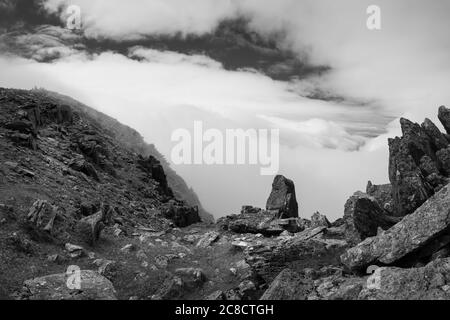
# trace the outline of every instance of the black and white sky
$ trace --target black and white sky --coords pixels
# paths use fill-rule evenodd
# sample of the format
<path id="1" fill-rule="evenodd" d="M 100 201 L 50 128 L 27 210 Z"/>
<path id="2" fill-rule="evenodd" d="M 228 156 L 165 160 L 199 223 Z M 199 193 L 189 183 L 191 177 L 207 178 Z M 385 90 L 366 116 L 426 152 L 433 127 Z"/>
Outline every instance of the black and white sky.
<path id="1" fill-rule="evenodd" d="M 281 133 L 280 172 L 295 181 L 301 216 L 308 217 L 317 210 L 334 219 L 342 216 L 345 201 L 354 191 L 364 189 L 369 179 L 376 183 L 387 183 L 388 150 L 386 138 L 399 135 L 398 117 L 404 116 L 419 122 L 428 117 L 435 121 L 438 105 L 450 105 L 450 36 L 450 2 L 446 0 L 193 0 L 33 0 L 0 0 L 0 86 L 23 88 L 41 87 L 69 95 L 101 111 L 138 130 L 148 142 L 153 143 L 170 161 L 171 133 L 178 128 L 192 128 L 194 120 L 202 120 L 206 128 L 279 128 Z M 173 167 L 196 191 L 205 207 L 217 217 L 238 212 L 242 204 L 264 206 L 273 177 L 259 175 L 259 166 L 204 166 L 180 165 Z M 81 9 L 82 30 L 74 32 L 66 28 L 66 7 L 77 4 Z M 366 9 L 370 4 L 381 7 L 381 30 L 368 30 Z"/>

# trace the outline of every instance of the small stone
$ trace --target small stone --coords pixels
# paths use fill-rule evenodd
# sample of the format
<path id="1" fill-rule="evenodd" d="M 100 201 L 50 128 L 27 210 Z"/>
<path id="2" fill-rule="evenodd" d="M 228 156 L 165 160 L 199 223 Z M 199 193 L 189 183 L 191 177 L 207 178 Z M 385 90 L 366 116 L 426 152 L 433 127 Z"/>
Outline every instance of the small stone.
<path id="1" fill-rule="evenodd" d="M 136 250 L 136 248 L 134 244 L 128 244 L 126 245 L 119 250 L 123 252 L 129 253 Z"/>
<path id="2" fill-rule="evenodd" d="M 66 251 L 70 254 L 69 255 L 72 259 L 79 258 L 85 255 L 86 253 L 85 249 L 82 247 L 77 245 L 69 244 L 71 243 L 66 243 L 65 246 Z"/>
<path id="3" fill-rule="evenodd" d="M 222 290 L 217 290 L 206 297 L 205 300 L 225 300 L 225 295 Z"/>
<path id="4" fill-rule="evenodd" d="M 57 254 L 52 254 L 54 255 L 50 255 L 47 257 L 47 261 L 55 263 L 59 263 L 58 264 L 62 262 L 62 260 L 63 260 L 61 256 Z"/>

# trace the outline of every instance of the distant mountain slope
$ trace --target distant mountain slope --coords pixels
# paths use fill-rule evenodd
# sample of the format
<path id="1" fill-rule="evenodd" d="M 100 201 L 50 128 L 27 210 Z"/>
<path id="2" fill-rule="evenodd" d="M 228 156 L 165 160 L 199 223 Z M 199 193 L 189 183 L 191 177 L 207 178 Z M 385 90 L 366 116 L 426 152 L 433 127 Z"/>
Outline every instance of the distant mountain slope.
<path id="1" fill-rule="evenodd" d="M 169 163 L 153 144 L 146 143 L 141 135 L 135 130 L 121 123 L 115 119 L 90 107 L 85 105 L 78 101 L 68 96 L 42 89 L 37 89 L 41 92 L 74 108 L 87 114 L 98 122 L 106 129 L 110 131 L 114 136 L 123 146 L 131 151 L 144 156 L 151 155 L 156 158 L 161 162 L 167 177 L 168 183 L 174 194 L 177 199 L 184 200 L 189 206 L 198 206 L 200 216 L 204 222 L 214 222 L 214 217 L 203 208 L 197 195 L 193 189 L 189 187 L 182 177 L 177 174 L 176 171 L 171 168 Z"/>

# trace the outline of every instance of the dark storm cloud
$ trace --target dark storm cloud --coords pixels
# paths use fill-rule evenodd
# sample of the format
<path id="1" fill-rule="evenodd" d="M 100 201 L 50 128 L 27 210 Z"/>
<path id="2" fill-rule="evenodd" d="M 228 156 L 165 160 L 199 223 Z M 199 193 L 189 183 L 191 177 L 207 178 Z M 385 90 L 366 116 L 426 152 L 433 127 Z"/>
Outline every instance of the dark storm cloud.
<path id="1" fill-rule="evenodd" d="M 58 15 L 48 12 L 43 6 L 43 0 L 0 0 L 0 28 L 8 30 L 15 28 L 31 28 L 40 25 L 46 24 L 61 25 L 61 21 Z"/>
<path id="2" fill-rule="evenodd" d="M 299 79 L 314 75 L 320 75 L 330 70 L 330 66 L 310 64 L 306 55 L 301 56 L 279 45 L 284 36 L 280 33 L 269 35 L 261 35 L 250 28 L 248 19 L 242 16 L 236 18 L 223 20 L 213 29 L 209 32 L 198 34 L 193 33 L 183 34 L 176 32 L 168 34 L 147 34 L 131 40 L 126 38 L 112 39 L 105 37 L 85 37 L 64 29 L 60 18 L 65 7 L 59 5 L 57 11 L 49 13 L 43 6 L 45 2 L 41 0 L 25 1 L 0 0 L 0 25 L 4 30 L 3 34 L 0 39 L 0 47 L 3 51 L 44 62 L 51 62 L 65 56 L 74 50 L 84 50 L 89 54 L 99 54 L 106 51 L 111 51 L 126 55 L 129 49 L 136 46 L 140 46 L 152 49 L 171 51 L 186 54 L 204 54 L 221 63 L 228 70 L 252 69 L 265 74 L 276 80 L 288 81 L 294 78 Z"/>

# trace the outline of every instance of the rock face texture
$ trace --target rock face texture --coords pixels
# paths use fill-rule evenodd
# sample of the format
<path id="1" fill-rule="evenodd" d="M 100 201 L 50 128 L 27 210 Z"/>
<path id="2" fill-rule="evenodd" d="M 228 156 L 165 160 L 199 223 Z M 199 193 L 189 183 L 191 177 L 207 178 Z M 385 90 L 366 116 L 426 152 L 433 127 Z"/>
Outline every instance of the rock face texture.
<path id="1" fill-rule="evenodd" d="M 21 299 L 28 300 L 116 300 L 115 291 L 111 282 L 104 277 L 93 271 L 87 270 L 82 270 L 80 273 L 80 284 L 78 288 L 74 282 L 72 289 L 66 284 L 71 281 L 68 275 L 64 274 L 56 274 L 25 281 L 21 294 Z"/>
<path id="2" fill-rule="evenodd" d="M 43 231 L 51 233 L 53 229 L 53 225 L 57 214 L 57 207 L 53 206 L 44 200 L 37 200 L 33 205 L 30 210 L 27 218 L 35 227 Z"/>
<path id="3" fill-rule="evenodd" d="M 394 213 L 399 216 L 403 216 L 412 212 L 424 202 L 433 192 L 431 185 L 426 181 L 418 165 L 420 159 L 414 159 L 411 154 L 409 147 L 408 141 L 398 138 L 389 140 L 390 159 L 389 163 L 389 177 L 392 185 L 394 204 Z"/>
<path id="4" fill-rule="evenodd" d="M 308 229 L 292 236 L 284 237 L 279 240 L 275 239 L 262 241 L 254 243 L 245 243 L 245 247 L 246 261 L 252 268 L 256 274 L 269 284 L 284 268 L 290 268 L 295 271 L 307 267 L 315 268 L 328 265 L 339 264 L 339 260 L 337 257 L 346 249 L 346 242 L 332 237 L 327 237 L 325 226 L 312 229 Z"/>
<path id="5" fill-rule="evenodd" d="M 190 225 L 201 221 L 198 211 L 198 207 L 191 207 L 185 206 L 183 202 L 177 202 L 179 201 L 170 200 L 168 204 L 163 210 L 163 215 L 168 219 L 172 220 L 177 227 L 185 227 Z"/>
<path id="6" fill-rule="evenodd" d="M 87 243 L 93 246 L 96 244 L 100 237 L 101 232 L 109 220 L 108 215 L 111 215 L 111 211 L 107 209 L 103 208 L 101 210 L 94 214 L 83 218 L 78 221 L 76 229 L 79 233 L 81 238 Z"/>
<path id="7" fill-rule="evenodd" d="M 399 216 L 404 216 L 413 212 L 438 190 L 448 183 L 449 176 L 447 166 L 449 156 L 447 151 L 449 143 L 448 139 L 442 134 L 434 123 L 430 120 L 426 119 L 421 126 L 406 119 L 400 120 L 403 135 L 401 138 L 389 139 L 389 148 L 390 152 L 389 167 L 389 177 L 392 187 L 393 208 L 390 212 L 394 215 Z M 448 124 L 448 109 L 442 106 L 439 110 L 439 117 L 445 128 Z"/>
<path id="8" fill-rule="evenodd" d="M 294 183 L 290 180 L 281 175 L 277 175 L 274 179 L 272 186 L 272 190 L 266 204 L 266 210 L 276 212 L 277 218 L 283 218 L 298 217 L 298 204 L 296 199 L 295 188 Z"/>
<path id="9" fill-rule="evenodd" d="M 356 192 L 353 196 L 349 198 L 345 205 L 344 215 L 346 239 L 349 243 L 354 245 L 369 237 L 376 236 L 379 229 L 387 230 L 400 220 L 387 215 L 387 212 L 380 207 L 378 202 L 375 198 L 361 192 Z"/>
<path id="10" fill-rule="evenodd" d="M 327 228 L 331 226 L 331 224 L 328 220 L 326 216 L 321 214 L 318 212 L 317 212 L 313 214 L 311 218 L 311 223 L 310 227 L 313 228 L 321 227 L 325 227 Z"/>
<path id="11" fill-rule="evenodd" d="M 369 180 L 366 189 L 366 194 L 374 198 L 377 202 L 380 207 L 389 215 L 393 215 L 393 207 L 392 188 L 391 184 L 375 185 Z"/>
<path id="12" fill-rule="evenodd" d="M 438 117 L 445 129 L 448 135 L 449 133 L 450 135 L 450 109 L 446 108 L 445 106 L 441 106 L 439 109 L 438 113 Z"/>
<path id="13" fill-rule="evenodd" d="M 239 215 L 232 215 L 219 219 L 217 223 L 224 230 L 229 230 L 236 233 L 251 233 L 256 234 L 260 233 L 268 236 L 281 234 L 284 230 L 282 226 L 279 224 L 280 220 L 276 218 L 277 215 L 271 212 L 258 208 L 248 206 L 244 206 Z"/>
<path id="14" fill-rule="evenodd" d="M 421 268 L 404 269 L 396 268 L 383 268 L 377 269 L 371 277 L 367 280 L 368 285 L 361 291 L 358 298 L 361 300 L 446 300 L 450 299 L 450 259 L 437 260 Z"/>
<path id="15" fill-rule="evenodd" d="M 403 262 L 408 264 L 408 254 L 414 254 L 415 261 L 420 258 L 430 256 L 450 242 L 449 234 L 450 218 L 450 184 L 443 188 L 426 202 L 415 212 L 407 216 L 398 223 L 388 230 L 372 238 L 368 238 L 354 247 L 345 252 L 340 259 L 348 268 L 355 269 L 366 267 L 372 264 L 390 265 Z"/>
<path id="16" fill-rule="evenodd" d="M 264 293 L 260 299 L 261 300 L 303 300 L 306 298 L 309 287 L 306 281 L 305 281 L 295 272 L 289 269 L 284 269 L 274 280 L 269 287 Z"/>
<path id="17" fill-rule="evenodd" d="M 439 129 L 430 119 L 426 118 L 422 124 L 422 128 L 426 133 L 431 140 L 431 142 L 435 150 L 439 150 L 447 147 L 449 143 L 445 136 L 441 133 Z"/>

